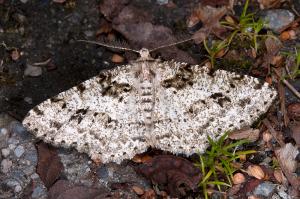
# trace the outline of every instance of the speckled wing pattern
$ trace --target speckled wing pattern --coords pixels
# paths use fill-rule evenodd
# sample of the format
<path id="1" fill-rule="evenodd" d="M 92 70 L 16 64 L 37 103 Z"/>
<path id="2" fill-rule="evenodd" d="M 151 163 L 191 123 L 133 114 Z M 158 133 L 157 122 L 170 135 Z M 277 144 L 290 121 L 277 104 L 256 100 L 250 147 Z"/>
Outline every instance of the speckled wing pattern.
<path id="1" fill-rule="evenodd" d="M 143 112 L 148 111 L 141 103 L 140 91 L 145 84 L 141 83 L 135 68 L 139 68 L 139 62 L 129 64 L 106 71 L 52 98 L 47 100 L 30 110 L 23 123 L 35 136 L 53 145 L 65 147 L 74 147 L 80 152 L 85 152 L 93 159 L 100 160 L 104 163 L 113 161 L 119 163 L 125 159 L 130 159 L 135 155 L 143 152 L 150 146 L 175 153 L 190 155 L 196 152 L 202 152 L 208 147 L 207 135 L 215 139 L 221 136 L 225 131 L 237 129 L 250 125 L 262 114 L 266 112 L 276 97 L 276 91 L 267 84 L 253 77 L 220 70 L 210 73 L 208 67 L 171 61 L 163 62 L 157 60 L 146 63 L 154 74 L 152 79 L 153 105 L 151 109 L 151 129 L 146 126 Z"/>

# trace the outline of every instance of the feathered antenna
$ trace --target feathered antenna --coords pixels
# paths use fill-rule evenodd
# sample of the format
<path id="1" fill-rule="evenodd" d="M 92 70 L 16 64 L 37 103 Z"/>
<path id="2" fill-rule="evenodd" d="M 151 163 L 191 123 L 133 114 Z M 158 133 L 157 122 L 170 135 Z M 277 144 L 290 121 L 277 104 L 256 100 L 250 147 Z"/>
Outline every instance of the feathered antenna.
<path id="1" fill-rule="evenodd" d="M 95 44 L 106 47 L 116 49 L 131 51 L 133 52 L 140 53 L 140 51 L 138 50 L 132 49 L 128 47 L 124 47 L 126 43 L 122 43 L 117 41 L 112 42 L 100 41 L 96 41 L 82 40 L 78 40 L 76 41 L 90 43 Z M 187 38 L 186 34 L 182 35 L 178 35 L 182 37 L 178 38 L 180 37 L 177 37 L 177 42 L 168 43 L 164 45 L 162 45 L 158 47 L 151 49 L 150 48 L 149 52 L 157 51 L 156 50 L 168 47 L 173 46 L 190 41 L 194 39 L 194 38 L 190 36 L 189 35 L 187 39 L 186 36 Z"/>
<path id="2" fill-rule="evenodd" d="M 172 46 L 175 46 L 179 44 L 187 42 L 193 40 L 193 38 L 189 37 L 191 38 L 186 39 L 176 42 L 171 43 L 157 47 L 149 50 L 149 52 L 152 52 L 157 50 L 160 49 Z"/>
<path id="3" fill-rule="evenodd" d="M 89 43 L 94 44 L 95 44 L 109 48 L 124 50 L 131 51 L 138 53 L 139 53 L 139 51 L 129 48 L 122 46 L 122 45 L 119 41 L 117 45 L 111 44 L 113 45 L 109 44 L 108 44 L 104 42 L 99 41 L 101 42 L 99 42 L 86 40 L 78 40 L 76 41 Z"/>

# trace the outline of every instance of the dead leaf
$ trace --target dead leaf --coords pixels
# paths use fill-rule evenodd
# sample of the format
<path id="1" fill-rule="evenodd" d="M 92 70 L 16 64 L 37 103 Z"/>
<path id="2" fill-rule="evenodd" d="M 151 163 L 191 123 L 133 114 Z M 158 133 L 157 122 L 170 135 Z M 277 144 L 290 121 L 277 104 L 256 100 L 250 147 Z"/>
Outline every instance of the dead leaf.
<path id="1" fill-rule="evenodd" d="M 300 103 L 291 103 L 293 104 L 289 104 L 287 108 L 288 116 L 289 114 L 290 119 L 299 120 L 300 120 Z"/>
<path id="2" fill-rule="evenodd" d="M 214 7 L 223 6 L 228 6 L 229 4 L 229 0 L 203 0 L 201 1 L 202 5 L 207 6 L 207 5 L 210 6 Z"/>
<path id="3" fill-rule="evenodd" d="M 280 5 L 284 2 L 286 2 L 286 0 L 258 0 L 258 2 L 261 10 L 262 9 L 276 8 L 280 7 Z"/>
<path id="4" fill-rule="evenodd" d="M 12 60 L 15 61 L 19 59 L 21 55 L 19 51 L 17 49 L 13 49 L 15 50 L 12 50 L 10 55 L 11 55 Z"/>
<path id="5" fill-rule="evenodd" d="M 140 188 L 142 187 L 136 186 L 132 186 L 132 190 L 138 195 L 143 195 L 145 191 L 143 190 L 145 189 Z"/>
<path id="6" fill-rule="evenodd" d="M 155 199 L 156 197 L 155 191 L 153 189 L 149 189 L 145 191 L 145 192 L 141 197 L 141 199 Z"/>
<path id="7" fill-rule="evenodd" d="M 297 163 L 295 160 L 295 159 L 299 152 L 297 147 L 294 146 L 290 143 L 289 143 L 274 152 L 278 155 L 277 156 L 278 160 L 283 163 L 288 172 L 291 173 L 295 172 L 295 171 L 297 167 Z"/>
<path id="8" fill-rule="evenodd" d="M 269 71 L 270 65 L 271 64 L 272 64 L 274 56 L 278 56 L 277 55 L 282 45 L 282 42 L 281 44 L 280 40 L 269 37 L 265 40 L 265 45 L 267 50 L 268 51 L 264 54 L 262 67 L 267 68 L 268 68 Z"/>
<path id="9" fill-rule="evenodd" d="M 285 176 L 289 182 L 292 186 L 294 190 L 295 191 L 299 191 L 300 183 L 300 178 L 294 175 L 294 171 L 296 170 L 297 164 L 296 160 L 295 159 L 296 157 L 299 153 L 298 148 L 294 146 L 290 143 L 286 144 L 286 145 L 275 151 L 275 154 L 279 163 L 280 166 Z"/>
<path id="10" fill-rule="evenodd" d="M 124 62 L 124 57 L 120 55 L 116 54 L 113 54 L 112 58 L 111 59 L 112 62 L 115 63 L 120 63 Z"/>
<path id="11" fill-rule="evenodd" d="M 192 17 L 194 21 L 192 24 L 189 20 L 188 23 L 188 27 L 191 27 L 195 25 L 195 17 L 203 23 L 203 27 L 194 34 L 193 37 L 196 43 L 201 43 L 211 32 L 219 38 L 223 38 L 222 35 L 226 30 L 225 28 L 220 25 L 220 20 L 227 12 L 228 11 L 226 7 L 216 8 L 209 6 L 203 6 L 201 3 L 198 8 L 194 10 L 194 11 L 191 16 L 191 19 Z"/>
<path id="12" fill-rule="evenodd" d="M 80 185 L 75 185 L 65 180 L 58 180 L 49 190 L 48 195 L 48 199 L 75 199 L 73 198 L 80 199 L 106 199 L 111 198 L 110 195 L 109 191 L 104 188 L 98 188 L 87 187 Z"/>
<path id="13" fill-rule="evenodd" d="M 194 166 L 191 162 L 183 158 L 170 155 L 158 155 L 160 156 L 155 156 L 152 160 L 142 165 L 137 168 L 137 172 L 142 174 L 156 184 L 164 186 L 166 185 L 166 189 L 169 194 L 174 197 L 184 196 L 186 194 L 186 190 L 195 190 L 198 186 L 199 181 L 202 176 L 199 169 Z"/>
<path id="14" fill-rule="evenodd" d="M 51 187 L 52 184 L 57 180 L 60 175 L 63 168 L 63 164 L 62 164 L 58 155 L 55 148 L 48 145 L 42 142 L 40 142 L 37 146 L 38 155 L 38 159 L 37 172 L 47 188 Z"/>
<path id="15" fill-rule="evenodd" d="M 104 0 L 100 5 L 100 10 L 101 12 L 104 16 L 106 18 L 110 21 L 119 14 L 124 7 L 131 1 L 128 0 Z"/>
<path id="16" fill-rule="evenodd" d="M 66 0 L 53 0 L 54 3 L 62 3 L 66 2 Z"/>
<path id="17" fill-rule="evenodd" d="M 151 49 L 170 44 L 177 42 L 177 39 L 173 35 L 172 30 L 164 26 L 158 25 L 153 25 L 151 22 L 153 18 L 151 14 L 132 5 L 130 5 L 128 0 L 124 0 L 120 1 L 116 0 L 104 0 L 101 5 L 100 8 L 101 13 L 105 16 L 107 20 L 111 21 L 113 29 L 122 34 L 130 44 L 131 48 L 139 50 L 143 47 Z M 163 58 L 168 60 L 176 58 L 174 60 L 192 64 L 196 64 L 196 61 L 187 53 L 178 49 L 177 47 L 173 46 L 159 50 L 157 50 L 156 53 L 160 53 Z"/>
<path id="18" fill-rule="evenodd" d="M 235 131 L 231 133 L 230 133 L 228 137 L 231 139 L 236 140 L 246 139 L 252 142 L 254 142 L 258 140 L 260 132 L 259 133 L 259 129 L 254 129 L 251 128 L 247 129 Z"/>
<path id="19" fill-rule="evenodd" d="M 300 121 L 294 121 L 296 122 L 291 122 L 289 123 L 289 127 L 292 133 L 292 136 L 296 143 L 296 144 L 300 146 Z"/>
<path id="20" fill-rule="evenodd" d="M 152 157 L 146 154 L 138 154 L 134 156 L 132 160 L 133 162 L 140 163 L 144 163 L 149 161 L 153 158 Z"/>

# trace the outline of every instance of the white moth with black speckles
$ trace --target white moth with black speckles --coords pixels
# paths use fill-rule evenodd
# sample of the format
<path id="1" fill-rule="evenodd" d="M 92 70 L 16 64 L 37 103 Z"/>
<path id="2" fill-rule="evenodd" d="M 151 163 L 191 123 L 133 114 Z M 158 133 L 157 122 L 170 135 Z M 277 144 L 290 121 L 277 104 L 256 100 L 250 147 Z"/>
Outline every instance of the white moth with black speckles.
<path id="1" fill-rule="evenodd" d="M 150 146 L 175 153 L 190 155 L 196 152 L 204 152 L 208 145 L 207 135 L 216 139 L 229 130 L 239 129 L 252 124 L 262 114 L 266 112 L 276 97 L 277 92 L 266 83 L 260 81 L 256 78 L 222 70 L 218 70 L 211 74 L 208 67 L 170 61 L 164 62 L 151 58 L 148 49 L 141 49 L 140 53 L 141 57 L 133 63 L 102 72 L 98 75 L 52 98 L 47 100 L 30 110 L 23 123 L 36 137 L 56 146 L 73 147 L 80 152 L 86 152 L 92 159 L 104 162 L 119 162 L 125 159 L 131 159 L 135 155 L 143 152 Z"/>

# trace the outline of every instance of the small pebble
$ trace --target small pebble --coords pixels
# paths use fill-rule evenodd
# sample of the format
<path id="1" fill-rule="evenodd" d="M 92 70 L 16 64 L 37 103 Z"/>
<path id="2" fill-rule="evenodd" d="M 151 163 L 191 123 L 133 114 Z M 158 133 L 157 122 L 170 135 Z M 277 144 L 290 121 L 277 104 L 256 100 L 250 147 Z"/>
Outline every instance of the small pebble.
<path id="1" fill-rule="evenodd" d="M 9 172 L 10 168 L 11 168 L 13 163 L 12 162 L 11 160 L 7 159 L 3 159 L 1 162 L 1 169 L 2 173 L 6 173 Z"/>
<path id="2" fill-rule="evenodd" d="M 156 1 L 159 5 L 163 5 L 168 4 L 169 0 L 156 0 Z"/>
<path id="3" fill-rule="evenodd" d="M 14 144 L 9 144 L 9 146 L 8 146 L 10 150 L 14 150 L 16 147 L 16 145 Z"/>
<path id="4" fill-rule="evenodd" d="M 39 198 L 37 199 L 41 198 L 41 196 L 45 195 L 45 189 L 42 188 L 44 187 L 38 186 L 36 187 L 35 187 L 32 193 L 31 197 L 34 198 Z"/>
<path id="5" fill-rule="evenodd" d="M 278 33 L 280 30 L 281 29 L 289 24 L 294 21 L 295 15 L 291 12 L 289 10 L 281 9 L 270 9 L 268 10 L 264 10 L 262 13 L 262 17 L 265 22 L 266 22 L 265 26 L 270 29 Z"/>
<path id="6" fill-rule="evenodd" d="M 7 148 L 3 148 L 1 151 L 2 154 L 4 158 L 8 157 L 10 153 L 10 150 Z"/>
<path id="7" fill-rule="evenodd" d="M 36 77 L 41 75 L 42 73 L 42 68 L 37 66 L 34 66 L 30 64 L 26 64 L 26 67 L 24 73 L 25 76 Z"/>
<path id="8" fill-rule="evenodd" d="M 14 192 L 18 192 L 17 193 L 21 191 L 22 191 L 22 187 L 19 185 L 17 185 L 14 190 L 16 191 Z"/>
<path id="9" fill-rule="evenodd" d="M 25 151 L 23 146 L 18 146 L 14 151 L 15 156 L 18 158 L 19 158 L 23 155 Z"/>
<path id="10" fill-rule="evenodd" d="M 89 38 L 90 37 L 94 36 L 94 32 L 89 30 L 85 31 L 84 32 L 85 36 Z"/>
<path id="11" fill-rule="evenodd" d="M 33 100 L 32 102 L 32 98 L 28 97 L 25 97 L 24 100 L 26 102 L 29 104 L 32 104 Z"/>
<path id="12" fill-rule="evenodd" d="M 253 192 L 254 195 L 259 195 L 267 197 L 270 196 L 271 192 L 272 194 L 273 192 L 276 187 L 276 185 L 270 182 L 264 182 L 260 184 L 259 184 L 255 189 Z"/>

